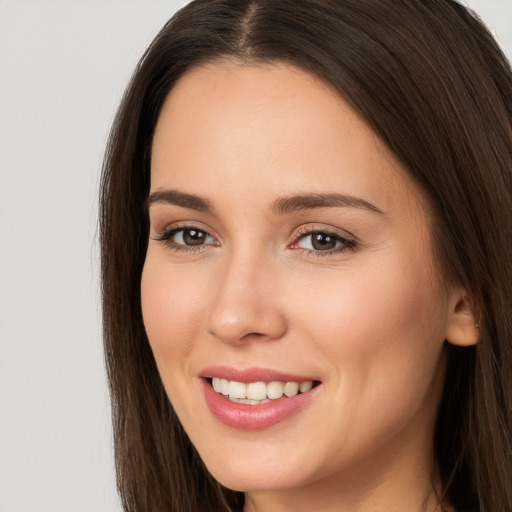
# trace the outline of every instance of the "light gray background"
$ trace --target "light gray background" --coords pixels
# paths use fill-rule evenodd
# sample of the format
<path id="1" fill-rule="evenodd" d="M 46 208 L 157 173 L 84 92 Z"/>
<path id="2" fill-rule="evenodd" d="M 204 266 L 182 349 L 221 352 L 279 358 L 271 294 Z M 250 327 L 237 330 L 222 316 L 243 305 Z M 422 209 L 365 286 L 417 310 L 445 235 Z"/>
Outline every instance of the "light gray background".
<path id="1" fill-rule="evenodd" d="M 116 496 L 112 463 L 109 407 L 102 359 L 96 233 L 96 208 L 99 173 L 107 134 L 120 96 L 140 55 L 163 24 L 185 0 L 0 0 L 0 512 L 116 512 L 121 510 Z M 469 2 L 494 30 L 508 54 L 512 57 L 512 0 L 474 0 Z"/>

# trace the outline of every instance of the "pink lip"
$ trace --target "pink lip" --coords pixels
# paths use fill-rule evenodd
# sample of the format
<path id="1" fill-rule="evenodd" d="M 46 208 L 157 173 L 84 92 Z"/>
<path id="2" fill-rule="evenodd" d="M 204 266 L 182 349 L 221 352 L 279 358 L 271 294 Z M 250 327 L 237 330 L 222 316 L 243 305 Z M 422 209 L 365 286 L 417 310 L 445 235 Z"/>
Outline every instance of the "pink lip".
<path id="1" fill-rule="evenodd" d="M 207 405 L 214 416 L 227 426 L 239 429 L 249 430 L 264 429 L 283 421 L 305 406 L 310 400 L 316 396 L 321 386 L 316 386 L 309 391 L 290 398 L 286 397 L 257 405 L 251 405 L 232 402 L 222 395 L 216 392 L 207 379 L 211 377 L 217 377 L 240 382 L 277 381 L 286 382 L 290 381 L 297 382 L 302 382 L 314 379 L 258 368 L 251 368 L 243 370 L 220 366 L 207 368 L 202 371 L 200 380 Z"/>
<path id="2" fill-rule="evenodd" d="M 320 380 L 314 377 L 292 374 L 264 368 L 257 367 L 253 367 L 242 369 L 219 365 L 205 368 L 200 373 L 200 377 L 207 378 L 217 377 L 244 383 L 257 382 L 269 382 L 273 381 L 286 382 L 305 382 L 310 380 L 314 381 Z"/>

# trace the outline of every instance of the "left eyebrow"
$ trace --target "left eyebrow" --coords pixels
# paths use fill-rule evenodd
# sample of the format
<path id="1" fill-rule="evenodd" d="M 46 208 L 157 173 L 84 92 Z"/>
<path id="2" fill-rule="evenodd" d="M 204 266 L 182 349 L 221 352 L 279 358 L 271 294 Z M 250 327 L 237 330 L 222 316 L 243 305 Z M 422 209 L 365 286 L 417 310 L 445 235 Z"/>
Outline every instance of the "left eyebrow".
<path id="1" fill-rule="evenodd" d="M 382 215 L 385 215 L 383 211 L 376 206 L 363 199 L 350 195 L 335 193 L 313 193 L 309 194 L 303 194 L 281 197 L 276 200 L 271 207 L 272 213 L 284 214 L 304 210 L 332 207 L 347 207 L 358 208 Z"/>

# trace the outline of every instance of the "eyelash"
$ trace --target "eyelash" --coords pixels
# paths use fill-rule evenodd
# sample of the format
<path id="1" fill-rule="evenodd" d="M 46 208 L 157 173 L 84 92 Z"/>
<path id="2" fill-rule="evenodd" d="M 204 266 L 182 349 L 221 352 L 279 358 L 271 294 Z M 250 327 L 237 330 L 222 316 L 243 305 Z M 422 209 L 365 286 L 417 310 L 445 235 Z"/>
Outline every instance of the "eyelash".
<path id="1" fill-rule="evenodd" d="M 173 241 L 172 238 L 181 231 L 195 231 L 203 233 L 208 237 L 214 238 L 205 230 L 193 225 L 183 225 L 181 226 L 176 226 L 169 228 L 165 228 L 157 234 L 157 236 L 152 239 L 163 244 L 167 247 L 178 252 L 196 253 L 202 251 L 208 243 L 195 246 L 191 246 L 184 244 L 179 244 Z"/>
<path id="2" fill-rule="evenodd" d="M 301 253 L 311 257 L 322 257 L 341 253 L 347 251 L 354 251 L 358 245 L 355 239 L 344 237 L 337 233 L 325 229 L 306 227 L 299 230 L 295 236 L 294 241 L 289 247 L 295 250 L 300 249 Z M 203 251 L 207 245 L 219 245 L 217 244 L 201 244 L 194 246 L 176 243 L 171 239 L 178 233 L 183 231 L 196 231 L 202 233 L 207 237 L 215 238 L 203 229 L 193 225 L 184 225 L 165 228 L 152 239 L 163 244 L 167 247 L 175 251 L 193 254 Z M 329 250 L 317 250 L 298 247 L 299 242 L 314 234 L 318 234 L 333 238 L 339 246 Z"/>
<path id="3" fill-rule="evenodd" d="M 295 237 L 295 241 L 290 245 L 294 249 L 300 249 L 302 254 L 307 256 L 320 257 L 329 256 L 335 254 L 339 254 L 347 251 L 352 252 L 357 248 L 357 241 L 353 238 L 348 238 L 327 229 L 318 228 L 304 227 L 299 230 Z M 335 241 L 340 243 L 339 246 L 329 250 L 316 250 L 298 247 L 298 243 L 306 238 L 318 234 L 333 238 Z"/>

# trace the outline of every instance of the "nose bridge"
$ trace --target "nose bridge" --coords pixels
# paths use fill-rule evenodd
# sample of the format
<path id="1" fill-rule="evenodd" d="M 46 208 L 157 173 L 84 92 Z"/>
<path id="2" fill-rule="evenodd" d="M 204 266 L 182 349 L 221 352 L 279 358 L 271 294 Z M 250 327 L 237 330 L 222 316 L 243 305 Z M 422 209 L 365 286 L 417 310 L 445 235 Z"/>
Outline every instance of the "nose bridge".
<path id="1" fill-rule="evenodd" d="M 226 255 L 216 281 L 217 288 L 211 305 L 209 319 L 209 331 L 219 340 L 229 343 L 236 343 L 252 338 L 269 339 L 276 339 L 282 336 L 286 329 L 286 322 L 278 302 L 277 272 L 271 258 L 260 251 L 252 251 L 249 247 L 233 249 L 230 254 Z"/>

